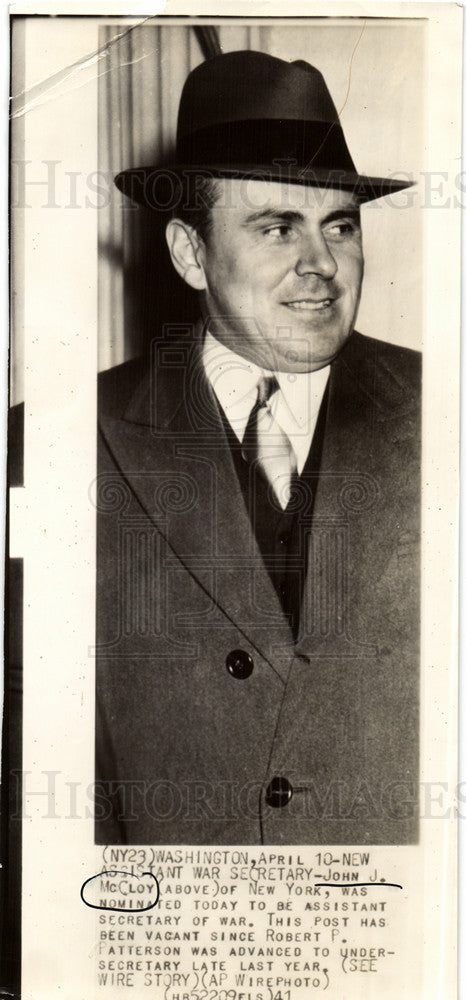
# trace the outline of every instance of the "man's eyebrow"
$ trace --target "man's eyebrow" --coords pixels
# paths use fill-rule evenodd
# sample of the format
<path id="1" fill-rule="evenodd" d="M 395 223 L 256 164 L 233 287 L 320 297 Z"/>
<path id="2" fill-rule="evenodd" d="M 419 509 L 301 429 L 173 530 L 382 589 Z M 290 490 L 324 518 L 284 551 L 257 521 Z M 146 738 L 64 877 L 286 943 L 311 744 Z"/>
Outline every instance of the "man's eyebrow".
<path id="1" fill-rule="evenodd" d="M 249 214 L 243 222 L 243 226 L 248 226 L 257 222 L 294 223 L 305 222 L 305 217 L 301 212 L 294 210 L 285 210 L 268 208 Z M 337 209 L 327 214 L 320 222 L 321 225 L 325 225 L 342 218 L 348 218 L 358 223 L 360 222 L 360 209 L 351 204 Z"/>
<path id="2" fill-rule="evenodd" d="M 321 225 L 325 225 L 343 218 L 347 218 L 358 223 L 360 222 L 360 209 L 349 205 L 350 206 L 343 207 L 331 212 L 321 220 Z"/>
<path id="3" fill-rule="evenodd" d="M 287 223 L 298 222 L 304 222 L 304 215 L 298 211 L 292 210 L 270 209 L 272 208 L 257 211 L 247 216 L 244 221 L 243 225 L 247 226 L 256 222 L 283 222 Z"/>

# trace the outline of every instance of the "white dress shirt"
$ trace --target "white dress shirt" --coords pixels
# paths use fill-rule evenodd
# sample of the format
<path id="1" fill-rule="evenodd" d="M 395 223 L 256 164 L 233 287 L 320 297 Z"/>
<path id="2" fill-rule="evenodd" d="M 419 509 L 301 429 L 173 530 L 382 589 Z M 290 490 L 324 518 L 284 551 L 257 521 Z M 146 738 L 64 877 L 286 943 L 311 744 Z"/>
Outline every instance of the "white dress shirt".
<path id="1" fill-rule="evenodd" d="M 210 383 L 236 437 L 242 442 L 251 411 L 257 399 L 257 385 L 260 377 L 275 374 L 280 390 L 271 397 L 269 405 L 275 419 L 290 440 L 295 454 L 298 475 L 302 472 L 310 449 L 320 407 L 329 376 L 330 366 L 309 373 L 271 372 L 240 356 L 218 341 L 208 330 L 203 345 L 203 364 Z"/>

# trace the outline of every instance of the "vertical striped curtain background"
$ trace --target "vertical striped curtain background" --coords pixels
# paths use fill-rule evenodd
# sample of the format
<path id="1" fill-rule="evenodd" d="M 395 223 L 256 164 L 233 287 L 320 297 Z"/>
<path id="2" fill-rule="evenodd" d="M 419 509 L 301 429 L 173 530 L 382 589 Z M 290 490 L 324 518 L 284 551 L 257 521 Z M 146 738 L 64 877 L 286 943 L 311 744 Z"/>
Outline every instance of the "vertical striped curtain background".
<path id="1" fill-rule="evenodd" d="M 113 185 L 112 178 L 122 169 L 163 162 L 174 148 L 177 114 L 182 88 L 189 71 L 203 61 L 202 40 L 191 25 L 144 24 L 119 31 L 114 25 L 101 27 L 100 45 L 107 53 L 107 71 L 101 76 L 99 95 L 99 169 L 106 175 L 105 190 L 108 195 L 99 209 L 99 371 L 118 364 L 140 353 L 148 339 L 157 334 L 157 326 L 162 320 L 182 323 L 189 315 L 189 291 L 181 287 L 168 262 L 161 226 L 166 220 L 157 219 L 156 214 L 132 205 Z M 243 48 L 256 48 L 267 52 L 267 26 L 222 25 L 216 29 L 222 52 Z"/>

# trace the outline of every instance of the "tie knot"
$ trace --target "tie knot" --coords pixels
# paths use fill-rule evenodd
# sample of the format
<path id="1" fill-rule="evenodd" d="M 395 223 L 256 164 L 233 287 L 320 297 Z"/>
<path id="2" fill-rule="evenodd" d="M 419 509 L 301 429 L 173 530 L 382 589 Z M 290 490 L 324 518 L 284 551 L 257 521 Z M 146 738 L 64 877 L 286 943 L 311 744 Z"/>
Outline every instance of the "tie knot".
<path id="1" fill-rule="evenodd" d="M 276 377 L 274 375 L 270 376 L 261 376 L 257 385 L 257 397 L 256 406 L 261 407 L 265 406 L 271 397 L 279 388 Z"/>

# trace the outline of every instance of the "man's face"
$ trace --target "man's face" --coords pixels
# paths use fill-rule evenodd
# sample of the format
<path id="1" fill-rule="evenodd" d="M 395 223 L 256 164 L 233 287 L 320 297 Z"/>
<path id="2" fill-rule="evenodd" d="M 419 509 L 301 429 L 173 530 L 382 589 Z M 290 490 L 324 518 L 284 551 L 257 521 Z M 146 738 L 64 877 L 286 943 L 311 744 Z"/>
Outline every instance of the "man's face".
<path id="1" fill-rule="evenodd" d="M 204 272 L 203 308 L 206 316 L 211 318 L 210 330 L 219 340 L 241 355 L 268 369 L 295 372 L 311 371 L 325 366 L 338 354 L 352 332 L 359 303 L 363 271 L 363 257 L 358 203 L 353 196 L 341 191 L 262 181 L 243 181 L 222 179 L 218 203 L 212 208 L 212 227 L 198 257 Z"/>

